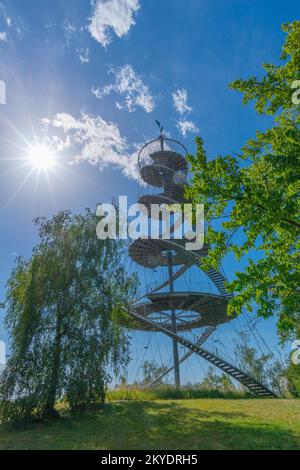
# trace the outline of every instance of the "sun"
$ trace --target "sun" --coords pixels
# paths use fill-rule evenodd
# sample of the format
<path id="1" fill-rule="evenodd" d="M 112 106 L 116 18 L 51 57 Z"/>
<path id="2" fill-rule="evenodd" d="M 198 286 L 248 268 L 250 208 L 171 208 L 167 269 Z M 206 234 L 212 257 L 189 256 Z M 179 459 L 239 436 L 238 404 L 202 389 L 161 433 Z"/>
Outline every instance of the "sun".
<path id="1" fill-rule="evenodd" d="M 56 163 L 56 157 L 54 153 L 51 148 L 44 144 L 36 144 L 29 149 L 28 156 L 28 160 L 31 165 L 34 169 L 42 171 L 46 171 L 54 167 Z"/>

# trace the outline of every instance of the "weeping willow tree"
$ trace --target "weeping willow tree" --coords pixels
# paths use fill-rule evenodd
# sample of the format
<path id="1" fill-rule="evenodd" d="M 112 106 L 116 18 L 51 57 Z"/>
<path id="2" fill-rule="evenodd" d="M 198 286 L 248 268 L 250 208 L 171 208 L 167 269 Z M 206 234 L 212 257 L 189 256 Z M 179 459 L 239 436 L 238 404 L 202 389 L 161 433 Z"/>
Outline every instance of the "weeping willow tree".
<path id="1" fill-rule="evenodd" d="M 1 403 L 0 408 L 2 420 L 13 420 L 38 414 L 43 417 L 56 415 L 55 405 L 58 400 L 64 399 L 72 409 L 81 409 L 103 402 L 107 386 L 111 379 L 111 372 L 118 374 L 128 361 L 128 337 L 126 331 L 118 322 L 118 318 L 134 296 L 137 283 L 135 276 L 126 273 L 122 260 L 124 245 L 118 240 L 98 240 L 96 236 L 97 218 L 89 209 L 84 214 L 74 216 L 68 211 L 60 212 L 50 220 L 36 219 L 40 240 L 29 259 L 19 258 L 8 282 L 7 288 L 5 325 L 10 334 L 11 356 L 0 382 Z"/>

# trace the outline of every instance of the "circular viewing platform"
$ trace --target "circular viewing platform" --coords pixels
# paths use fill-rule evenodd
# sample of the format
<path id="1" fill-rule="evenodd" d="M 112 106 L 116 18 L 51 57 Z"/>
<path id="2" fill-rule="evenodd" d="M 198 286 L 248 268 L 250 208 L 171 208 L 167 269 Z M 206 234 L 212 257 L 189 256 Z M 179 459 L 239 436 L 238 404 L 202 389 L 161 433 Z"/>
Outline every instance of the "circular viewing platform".
<path id="1" fill-rule="evenodd" d="M 171 329 L 171 311 L 176 311 L 176 325 L 178 331 L 188 331 L 195 328 L 200 328 L 210 326 L 217 326 L 228 322 L 236 317 L 227 315 L 227 300 L 221 296 L 208 293 L 192 292 L 163 292 L 149 295 L 150 302 L 141 303 L 133 307 L 138 314 L 153 322 L 165 327 Z M 141 322 L 137 328 L 146 331 L 156 331 L 156 326 Z"/>

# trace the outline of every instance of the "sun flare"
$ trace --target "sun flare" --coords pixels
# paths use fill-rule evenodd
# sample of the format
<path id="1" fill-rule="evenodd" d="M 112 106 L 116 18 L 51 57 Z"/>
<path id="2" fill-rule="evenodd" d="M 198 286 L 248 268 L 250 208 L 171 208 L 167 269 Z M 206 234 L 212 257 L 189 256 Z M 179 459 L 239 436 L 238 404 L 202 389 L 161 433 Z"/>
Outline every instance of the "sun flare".
<path id="1" fill-rule="evenodd" d="M 34 169 L 46 171 L 54 167 L 56 162 L 56 157 L 52 150 L 47 146 L 42 144 L 40 145 L 38 144 L 31 147 L 28 156 L 29 163 L 31 164 Z"/>

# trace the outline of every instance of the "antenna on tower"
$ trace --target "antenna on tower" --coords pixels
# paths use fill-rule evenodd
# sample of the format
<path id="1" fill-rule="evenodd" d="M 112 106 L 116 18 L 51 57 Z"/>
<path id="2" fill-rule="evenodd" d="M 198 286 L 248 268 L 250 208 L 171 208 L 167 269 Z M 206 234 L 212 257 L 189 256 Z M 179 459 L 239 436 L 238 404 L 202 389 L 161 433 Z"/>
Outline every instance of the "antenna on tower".
<path id="1" fill-rule="evenodd" d="M 158 120 L 155 120 L 155 122 L 157 125 L 159 129 L 160 133 L 160 137 L 162 136 L 164 128 Z"/>
<path id="2" fill-rule="evenodd" d="M 163 132 L 164 128 L 158 120 L 155 120 L 155 122 L 157 125 L 159 129 L 160 133 L 159 137 L 161 149 L 163 152 L 164 148 L 164 137 Z"/>

